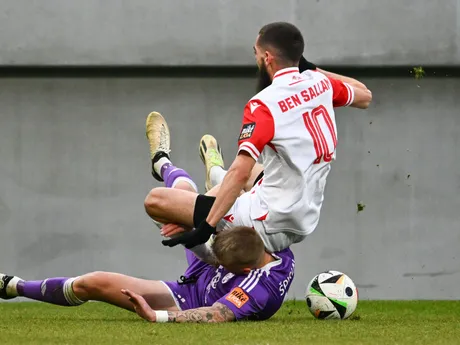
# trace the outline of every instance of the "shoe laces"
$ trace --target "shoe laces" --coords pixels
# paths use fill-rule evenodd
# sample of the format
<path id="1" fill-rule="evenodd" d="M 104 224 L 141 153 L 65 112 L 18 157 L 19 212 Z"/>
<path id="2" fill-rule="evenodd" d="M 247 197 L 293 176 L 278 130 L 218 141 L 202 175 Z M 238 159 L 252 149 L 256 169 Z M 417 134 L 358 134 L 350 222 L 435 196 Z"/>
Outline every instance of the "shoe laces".
<path id="1" fill-rule="evenodd" d="M 170 149 L 168 149 L 168 137 L 165 125 L 162 124 L 160 131 L 160 141 L 159 145 L 158 150 L 164 152 L 168 154 L 170 151 Z"/>

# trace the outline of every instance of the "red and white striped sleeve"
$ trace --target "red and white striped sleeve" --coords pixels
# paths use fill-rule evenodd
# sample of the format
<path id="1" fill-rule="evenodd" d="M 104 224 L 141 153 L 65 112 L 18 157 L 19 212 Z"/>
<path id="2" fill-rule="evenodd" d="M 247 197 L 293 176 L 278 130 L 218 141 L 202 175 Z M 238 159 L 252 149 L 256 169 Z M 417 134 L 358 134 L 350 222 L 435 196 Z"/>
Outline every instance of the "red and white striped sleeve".
<path id="1" fill-rule="evenodd" d="M 274 136 L 275 127 L 273 117 L 270 111 L 265 104 L 258 100 L 252 100 L 247 103 L 244 110 L 243 122 L 238 142 L 239 147 L 238 150 L 238 154 L 242 151 L 249 153 L 254 160 L 257 160 L 265 146 L 270 143 Z"/>
<path id="2" fill-rule="evenodd" d="M 354 90 L 352 86 L 347 83 L 338 80 L 330 77 L 328 78 L 332 86 L 333 92 L 333 107 L 346 107 L 352 104 L 354 100 Z"/>

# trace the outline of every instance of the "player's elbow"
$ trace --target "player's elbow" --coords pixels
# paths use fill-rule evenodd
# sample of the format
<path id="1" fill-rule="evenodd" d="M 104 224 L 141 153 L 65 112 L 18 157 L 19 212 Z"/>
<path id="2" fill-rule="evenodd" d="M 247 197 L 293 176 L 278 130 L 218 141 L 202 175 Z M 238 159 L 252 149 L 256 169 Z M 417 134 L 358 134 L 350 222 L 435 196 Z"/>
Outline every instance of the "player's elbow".
<path id="1" fill-rule="evenodd" d="M 223 304 L 216 301 L 210 309 L 211 313 L 213 316 L 213 321 L 221 323 L 222 322 L 231 322 L 236 321 L 236 316 L 230 308 Z"/>

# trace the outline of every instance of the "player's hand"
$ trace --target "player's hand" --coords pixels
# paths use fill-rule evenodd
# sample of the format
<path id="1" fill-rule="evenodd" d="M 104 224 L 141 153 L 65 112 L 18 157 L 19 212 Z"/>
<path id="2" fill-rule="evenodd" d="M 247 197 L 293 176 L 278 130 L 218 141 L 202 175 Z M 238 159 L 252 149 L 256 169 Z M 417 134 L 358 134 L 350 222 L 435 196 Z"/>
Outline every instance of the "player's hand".
<path id="1" fill-rule="evenodd" d="M 122 289 L 121 292 L 125 295 L 129 297 L 129 300 L 133 305 L 135 312 L 142 318 L 148 321 L 152 322 L 156 322 L 156 315 L 153 309 L 151 308 L 143 297 L 131 291 L 126 289 Z"/>
<path id="2" fill-rule="evenodd" d="M 200 224 L 195 230 L 188 232 L 174 238 L 167 240 L 163 240 L 162 244 L 166 246 L 173 247 L 179 244 L 184 244 L 187 249 L 190 249 L 198 245 L 206 243 L 212 235 L 216 233 L 216 228 L 211 226 L 204 219 Z"/>
<path id="3" fill-rule="evenodd" d="M 161 230 L 161 235 L 165 237 L 172 237 L 179 234 L 190 231 L 179 225 L 171 223 L 168 224 L 164 225 Z"/>

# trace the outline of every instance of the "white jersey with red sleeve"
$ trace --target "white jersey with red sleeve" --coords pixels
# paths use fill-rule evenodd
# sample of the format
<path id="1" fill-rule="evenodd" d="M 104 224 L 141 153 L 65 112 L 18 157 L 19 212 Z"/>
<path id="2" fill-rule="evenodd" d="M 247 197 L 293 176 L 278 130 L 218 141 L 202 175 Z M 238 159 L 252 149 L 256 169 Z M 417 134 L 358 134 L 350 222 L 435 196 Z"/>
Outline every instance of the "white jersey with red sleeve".
<path id="1" fill-rule="evenodd" d="M 267 233 L 290 232 L 299 235 L 307 235 L 316 229 L 324 196 L 324 191 L 331 161 L 335 158 L 337 135 L 334 107 L 349 106 L 354 100 L 353 88 L 346 83 L 330 78 L 319 72 L 308 70 L 300 74 L 298 68 L 286 68 L 276 73 L 272 84 L 251 99 L 244 109 L 243 123 L 239 139 L 239 152 L 245 151 L 256 160 L 260 160 L 264 167 L 263 181 L 251 190 L 250 215 L 256 222 L 256 230 Z"/>

